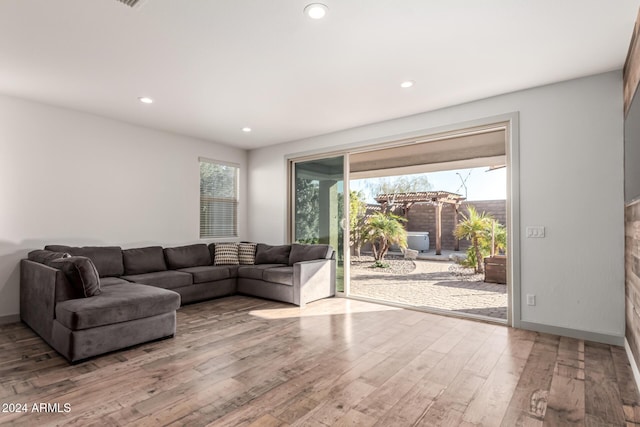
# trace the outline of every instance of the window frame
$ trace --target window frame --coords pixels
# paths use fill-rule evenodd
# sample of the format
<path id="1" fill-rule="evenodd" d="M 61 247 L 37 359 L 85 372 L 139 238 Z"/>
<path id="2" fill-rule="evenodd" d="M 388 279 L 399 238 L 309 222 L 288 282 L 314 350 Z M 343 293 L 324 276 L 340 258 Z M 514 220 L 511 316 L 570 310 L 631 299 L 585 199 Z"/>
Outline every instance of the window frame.
<path id="1" fill-rule="evenodd" d="M 199 238 L 203 240 L 208 239 L 237 239 L 239 236 L 239 220 L 240 188 L 240 165 L 236 163 L 224 161 L 203 157 L 198 157 L 199 182 Z M 218 235 L 214 234 L 215 222 L 212 221 L 207 224 L 203 224 L 203 201 L 205 198 L 202 193 L 202 162 L 225 167 L 234 168 L 234 198 L 218 197 L 209 197 L 211 203 L 217 201 L 222 205 L 231 203 L 233 212 L 232 217 L 233 224 L 221 224 L 233 230 L 231 234 L 222 234 Z M 203 230 L 210 230 L 210 234 L 203 234 Z"/>

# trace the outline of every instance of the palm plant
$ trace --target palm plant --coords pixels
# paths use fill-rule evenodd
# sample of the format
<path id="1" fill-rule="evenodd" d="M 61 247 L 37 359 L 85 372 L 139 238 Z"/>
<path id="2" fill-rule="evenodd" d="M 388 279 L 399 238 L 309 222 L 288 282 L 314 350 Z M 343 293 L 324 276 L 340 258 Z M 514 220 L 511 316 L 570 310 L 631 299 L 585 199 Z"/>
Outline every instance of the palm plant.
<path id="1" fill-rule="evenodd" d="M 486 232 L 491 229 L 492 222 L 492 218 L 485 213 L 479 214 L 474 206 L 467 206 L 468 215 L 461 214 L 463 221 L 459 222 L 454 230 L 454 234 L 456 238 L 470 240 L 475 254 L 476 263 L 475 270 L 478 273 L 483 273 L 483 258 L 481 252 L 481 247 L 482 241 L 486 236 Z"/>
<path id="2" fill-rule="evenodd" d="M 493 231 L 489 231 L 489 235 L 493 232 L 493 246 L 492 255 L 495 254 L 503 253 L 506 251 L 507 243 L 507 231 L 505 226 L 501 224 L 494 220 Z M 488 238 L 491 239 L 491 237 Z"/>
<path id="3" fill-rule="evenodd" d="M 372 244 L 373 255 L 376 261 L 382 261 L 386 255 L 390 247 L 395 244 L 403 248 L 407 248 L 407 233 L 403 226 L 402 222 L 407 222 L 405 218 L 389 213 L 375 212 L 367 221 L 365 229 L 365 239 Z"/>

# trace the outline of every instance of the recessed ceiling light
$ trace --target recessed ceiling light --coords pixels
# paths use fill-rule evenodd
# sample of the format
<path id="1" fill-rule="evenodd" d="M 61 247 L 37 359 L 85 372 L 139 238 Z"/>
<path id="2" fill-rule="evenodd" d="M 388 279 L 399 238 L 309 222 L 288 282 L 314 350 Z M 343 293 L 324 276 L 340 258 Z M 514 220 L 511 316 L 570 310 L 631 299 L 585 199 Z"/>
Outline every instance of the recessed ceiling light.
<path id="1" fill-rule="evenodd" d="M 408 80 L 410 81 L 405 81 L 400 84 L 401 88 L 408 88 L 412 87 L 415 83 L 414 81 Z"/>
<path id="2" fill-rule="evenodd" d="M 328 7 L 326 5 L 319 3 L 312 3 L 307 5 L 304 9 L 304 13 L 309 17 L 313 19 L 322 19 L 326 15 L 328 11 Z"/>
<path id="3" fill-rule="evenodd" d="M 152 98 L 146 97 L 138 97 L 139 101 L 146 104 L 150 104 L 154 102 Z"/>
<path id="4" fill-rule="evenodd" d="M 243 126 L 242 131 L 247 133 L 252 131 L 253 130 L 249 127 L 244 127 Z"/>

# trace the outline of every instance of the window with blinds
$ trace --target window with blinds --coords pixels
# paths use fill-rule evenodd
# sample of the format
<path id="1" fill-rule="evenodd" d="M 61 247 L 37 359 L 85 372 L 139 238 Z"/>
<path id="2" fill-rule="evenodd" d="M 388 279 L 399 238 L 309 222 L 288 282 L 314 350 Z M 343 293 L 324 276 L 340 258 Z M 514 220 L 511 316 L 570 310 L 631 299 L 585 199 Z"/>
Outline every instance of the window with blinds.
<path id="1" fill-rule="evenodd" d="M 204 159 L 200 159 L 200 238 L 238 237 L 237 221 L 238 197 L 238 177 L 239 167 L 237 166 Z"/>

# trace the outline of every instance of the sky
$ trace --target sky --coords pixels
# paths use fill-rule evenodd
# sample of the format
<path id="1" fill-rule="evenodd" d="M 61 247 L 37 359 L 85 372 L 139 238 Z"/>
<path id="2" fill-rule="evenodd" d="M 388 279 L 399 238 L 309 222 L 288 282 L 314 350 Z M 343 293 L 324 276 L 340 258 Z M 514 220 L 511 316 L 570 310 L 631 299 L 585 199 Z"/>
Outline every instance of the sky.
<path id="1" fill-rule="evenodd" d="M 506 199 L 506 168 L 497 169 L 489 172 L 487 167 L 455 170 L 413 175 L 407 175 L 407 177 L 426 175 L 428 180 L 431 185 L 430 191 L 447 191 L 465 196 L 466 193 L 467 200 L 502 200 Z M 367 188 L 364 182 L 379 180 L 379 178 L 369 178 L 358 180 L 351 180 L 349 184 L 351 190 L 362 191 L 367 197 L 367 202 L 374 203 L 372 199 L 367 193 Z M 467 188 L 462 185 L 463 179 Z"/>

